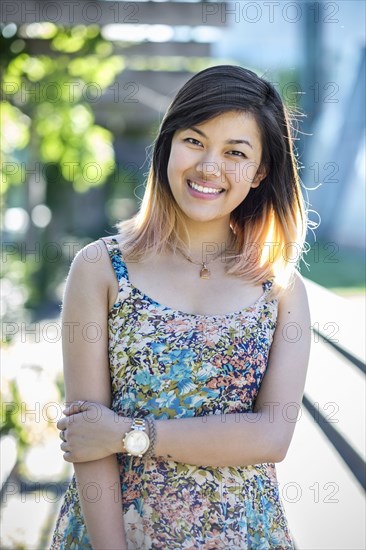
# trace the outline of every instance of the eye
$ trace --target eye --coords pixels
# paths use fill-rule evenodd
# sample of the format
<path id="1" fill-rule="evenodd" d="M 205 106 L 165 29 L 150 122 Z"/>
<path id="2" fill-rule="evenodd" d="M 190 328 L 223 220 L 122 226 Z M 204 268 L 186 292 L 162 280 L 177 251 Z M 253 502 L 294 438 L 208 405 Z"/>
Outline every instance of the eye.
<path id="1" fill-rule="evenodd" d="M 182 140 L 185 142 L 187 142 L 193 145 L 200 145 L 201 147 L 202 143 L 201 142 L 193 138 L 189 137 Z"/>
<path id="2" fill-rule="evenodd" d="M 248 158 L 247 157 L 243 152 L 239 151 L 229 151 L 228 153 L 233 155 L 236 156 L 240 156 L 244 158 Z"/>

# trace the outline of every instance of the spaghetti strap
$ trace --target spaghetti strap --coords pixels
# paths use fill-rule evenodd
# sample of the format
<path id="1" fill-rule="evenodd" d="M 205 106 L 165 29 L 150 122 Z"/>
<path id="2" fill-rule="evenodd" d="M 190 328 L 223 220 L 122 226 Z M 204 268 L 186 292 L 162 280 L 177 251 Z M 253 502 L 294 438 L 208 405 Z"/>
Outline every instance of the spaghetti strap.
<path id="1" fill-rule="evenodd" d="M 126 281 L 128 282 L 128 273 L 126 265 L 123 260 L 122 253 L 119 246 L 118 242 L 115 238 L 111 237 L 103 237 L 99 240 L 103 241 L 106 247 L 114 270 L 119 286 Z"/>

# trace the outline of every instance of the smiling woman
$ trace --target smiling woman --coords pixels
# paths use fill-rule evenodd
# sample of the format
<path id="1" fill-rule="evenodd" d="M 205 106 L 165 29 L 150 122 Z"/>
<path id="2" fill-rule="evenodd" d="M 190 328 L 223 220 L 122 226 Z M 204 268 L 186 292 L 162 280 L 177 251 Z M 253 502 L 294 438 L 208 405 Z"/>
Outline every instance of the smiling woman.
<path id="1" fill-rule="evenodd" d="M 59 424 L 65 461 L 74 462 L 75 474 L 66 493 L 52 541 L 52 549 L 148 549 L 187 550 L 292 549 L 293 542 L 278 490 L 275 463 L 284 459 L 297 423 L 286 414 L 289 406 L 300 409 L 305 384 L 310 344 L 310 317 L 304 284 L 288 251 L 290 245 L 303 249 L 306 232 L 306 213 L 299 184 L 287 111 L 273 86 L 249 70 L 235 66 L 209 67 L 191 78 L 178 93 L 165 116 L 155 142 L 151 168 L 139 213 L 118 225 L 119 233 L 92 243 L 76 256 L 69 274 L 63 304 L 63 323 L 98 323 L 101 337 L 95 343 L 76 336 L 71 343 L 64 335 L 63 350 L 67 408 Z M 301 334 L 296 340 L 287 338 L 287 323 Z"/>

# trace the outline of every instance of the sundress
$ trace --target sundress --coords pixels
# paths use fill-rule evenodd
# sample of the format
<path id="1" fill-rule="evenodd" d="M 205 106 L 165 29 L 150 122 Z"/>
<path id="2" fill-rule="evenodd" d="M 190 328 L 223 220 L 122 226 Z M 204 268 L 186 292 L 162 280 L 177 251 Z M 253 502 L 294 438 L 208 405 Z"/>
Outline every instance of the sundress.
<path id="1" fill-rule="evenodd" d="M 254 304 L 229 314 L 201 315 L 182 312 L 158 303 L 131 283 L 121 250 L 115 237 L 104 237 L 104 241 L 119 283 L 118 298 L 108 316 L 109 352 L 112 394 L 112 409 L 123 416 L 139 416 L 139 409 L 145 409 L 157 419 L 171 419 L 220 415 L 224 423 L 225 415 L 252 412 L 267 367 L 269 352 L 277 322 L 278 299 L 266 299 L 272 284 L 271 278 L 262 284 L 263 294 Z M 118 453 L 124 525 L 129 549 L 196 550 L 238 550 L 293 549 L 294 545 L 282 502 L 274 463 L 263 463 L 237 467 L 201 466 L 177 462 L 161 457 L 146 459 Z M 74 475 L 66 492 L 58 517 L 51 546 L 51 550 L 92 550 L 81 511 Z"/>

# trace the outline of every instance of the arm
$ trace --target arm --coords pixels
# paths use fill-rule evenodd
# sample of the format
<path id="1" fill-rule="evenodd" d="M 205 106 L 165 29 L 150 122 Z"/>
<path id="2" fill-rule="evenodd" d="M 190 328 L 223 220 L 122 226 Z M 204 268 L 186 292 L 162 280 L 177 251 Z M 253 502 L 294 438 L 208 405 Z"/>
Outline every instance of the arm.
<path id="1" fill-rule="evenodd" d="M 268 366 L 257 397 L 254 413 L 229 414 L 224 416 L 216 415 L 198 418 L 192 418 L 157 421 L 157 438 L 156 455 L 168 457 L 176 461 L 205 466 L 243 466 L 266 462 L 278 462 L 284 459 L 292 438 L 302 401 L 310 352 L 311 322 L 305 285 L 300 275 L 296 274 L 294 287 L 280 300 L 277 325 L 270 352 Z M 294 327 L 298 330 L 299 338 L 294 337 Z M 286 324 L 288 331 L 288 337 L 286 337 Z"/>
<path id="2" fill-rule="evenodd" d="M 279 304 L 278 322 L 270 352 L 268 367 L 256 400 L 255 412 L 238 414 L 210 415 L 202 417 L 162 420 L 156 422 L 157 436 L 156 455 L 191 464 L 205 466 L 241 466 L 266 462 L 279 462 L 284 458 L 290 444 L 297 420 L 297 413 L 301 406 L 307 370 L 310 347 L 310 316 L 305 286 L 301 277 L 297 274 L 294 288 L 282 298 Z M 81 410 L 76 404 L 65 411 L 67 417 L 60 420 L 58 425 L 60 429 L 66 428 L 73 416 L 73 453 L 64 459 L 76 462 L 123 451 L 121 440 L 124 434 L 130 429 L 131 421 L 125 418 L 118 422 L 113 417 L 113 412 L 104 408 L 99 431 L 97 440 L 94 425 L 83 422 L 83 415 L 77 413 Z M 296 339 L 290 327 L 295 327 L 300 337 Z M 286 338 L 286 324 L 288 331 L 288 338 Z M 87 410 L 88 403 L 82 409 Z"/>
<path id="3" fill-rule="evenodd" d="M 62 315 L 62 341 L 66 398 L 67 403 L 76 399 L 97 401 L 109 408 L 111 401 L 111 396 L 108 353 L 108 290 L 110 286 L 112 268 L 104 246 L 99 243 L 90 245 L 77 254 L 72 264 L 65 290 Z M 120 481 L 117 460 L 115 454 L 104 458 L 74 465 L 81 507 L 90 540 L 94 549 L 122 549 L 127 547 L 123 526 Z M 60 446 L 67 454 L 68 446 L 68 433 L 66 429 L 66 442 Z M 92 249 L 97 246 L 97 255 Z M 89 258 L 100 258 L 93 262 Z"/>

